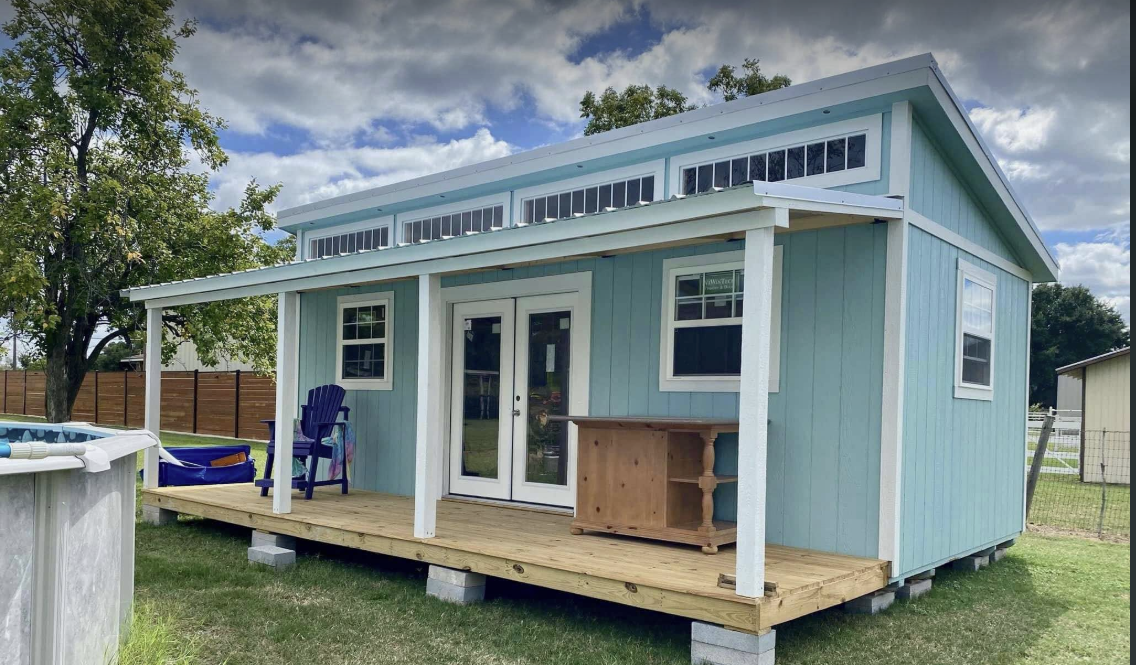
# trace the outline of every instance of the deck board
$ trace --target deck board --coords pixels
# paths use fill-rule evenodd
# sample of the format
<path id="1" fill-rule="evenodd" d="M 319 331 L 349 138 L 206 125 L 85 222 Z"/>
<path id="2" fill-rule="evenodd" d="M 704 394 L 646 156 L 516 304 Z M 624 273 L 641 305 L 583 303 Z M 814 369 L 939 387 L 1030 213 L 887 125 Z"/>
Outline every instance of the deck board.
<path id="1" fill-rule="evenodd" d="M 425 541 L 413 537 L 413 502 L 412 498 L 355 490 L 345 497 L 335 488 L 319 488 L 313 501 L 294 500 L 292 514 L 273 515 L 270 498 L 262 498 L 252 484 L 144 489 L 143 503 L 215 520 L 338 545 L 453 567 L 752 631 L 757 631 L 879 589 L 887 584 L 887 562 L 775 545 L 766 546 L 766 580 L 777 584 L 777 592 L 757 600 L 743 598 L 717 584 L 719 574 L 735 574 L 735 547 L 725 547 L 716 555 L 704 555 L 699 548 L 596 533 L 574 536 L 569 533 L 571 516 L 467 502 L 441 501 L 438 506 L 436 537 Z"/>

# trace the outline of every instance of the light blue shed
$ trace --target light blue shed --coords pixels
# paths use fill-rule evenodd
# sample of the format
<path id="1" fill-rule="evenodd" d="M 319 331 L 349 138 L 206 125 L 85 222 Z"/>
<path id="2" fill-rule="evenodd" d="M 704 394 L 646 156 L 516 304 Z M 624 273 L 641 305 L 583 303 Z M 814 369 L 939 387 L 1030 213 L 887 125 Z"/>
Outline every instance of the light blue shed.
<path id="1" fill-rule="evenodd" d="M 452 499 L 571 513 L 577 508 L 576 428 L 550 426 L 545 415 L 738 421 L 737 434 L 722 434 L 714 447 L 713 476 L 731 480 L 713 488 L 713 519 L 736 530 L 736 593 L 759 603 L 774 574 L 766 546 L 801 548 L 888 562 L 877 588 L 1014 539 L 1023 531 L 1025 439 L 1031 285 L 1055 280 L 1057 268 L 1034 225 L 930 55 L 924 55 L 280 212 L 280 225 L 299 240 L 296 261 L 285 266 L 129 290 L 129 297 L 158 312 L 164 307 L 254 295 L 281 294 L 278 419 L 292 418 L 298 397 L 312 387 L 335 382 L 344 387 L 359 441 L 352 482 L 354 488 L 414 498 L 414 536 L 426 543 L 443 532 L 436 520 L 439 500 Z M 275 515 L 289 514 L 297 500 L 282 492 L 273 498 Z"/>

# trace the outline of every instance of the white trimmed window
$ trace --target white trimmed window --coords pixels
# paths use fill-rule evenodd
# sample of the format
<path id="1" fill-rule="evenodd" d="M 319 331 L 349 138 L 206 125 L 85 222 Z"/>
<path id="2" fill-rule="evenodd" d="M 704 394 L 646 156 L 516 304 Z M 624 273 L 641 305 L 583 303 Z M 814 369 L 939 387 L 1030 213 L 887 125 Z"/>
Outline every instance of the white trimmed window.
<path id="1" fill-rule="evenodd" d="M 392 366 L 391 362 L 394 328 L 394 292 L 343 295 L 338 299 L 337 316 L 336 376 L 338 384 L 346 389 L 363 390 L 392 390 Z"/>
<path id="2" fill-rule="evenodd" d="M 403 222 L 403 243 L 417 243 L 469 234 L 486 232 L 503 228 L 504 222 L 504 204 L 473 209 Z"/>
<path id="3" fill-rule="evenodd" d="M 665 159 L 646 162 L 576 177 L 542 185 L 521 189 L 515 192 L 512 218 L 514 223 L 528 224 L 572 218 L 630 207 L 662 200 L 665 169 Z"/>
<path id="4" fill-rule="evenodd" d="M 992 400 L 993 396 L 995 329 L 996 275 L 959 259 L 958 263 L 956 335 L 955 397 L 963 399 Z"/>
<path id="5" fill-rule="evenodd" d="M 330 257 L 386 248 L 392 246 L 392 218 L 388 217 L 345 225 L 319 232 L 305 232 L 304 237 L 306 252 L 304 258 L 310 259 Z"/>
<path id="6" fill-rule="evenodd" d="M 738 392 L 740 384 L 742 316 L 744 309 L 744 251 L 676 258 L 664 261 L 663 272 L 664 281 L 661 330 L 660 391 L 723 392 Z M 770 392 L 778 392 L 779 386 L 781 295 L 783 248 L 776 245 L 774 253 L 770 339 Z"/>

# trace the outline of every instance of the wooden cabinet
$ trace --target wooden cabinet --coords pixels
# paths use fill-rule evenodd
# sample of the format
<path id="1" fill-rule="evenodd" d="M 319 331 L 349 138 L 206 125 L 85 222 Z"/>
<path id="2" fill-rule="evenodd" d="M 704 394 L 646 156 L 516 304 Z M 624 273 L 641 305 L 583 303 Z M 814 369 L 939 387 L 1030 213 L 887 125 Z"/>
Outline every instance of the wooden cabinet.
<path id="1" fill-rule="evenodd" d="M 576 516 L 572 524 L 572 533 L 579 534 L 591 530 L 701 546 L 704 553 L 716 554 L 718 546 L 736 542 L 736 523 L 714 520 L 714 490 L 719 484 L 737 482 L 736 476 L 714 476 L 715 440 L 721 432 L 737 432 L 738 422 L 729 420 L 625 417 L 558 416 L 553 418 L 574 422 L 578 427 L 578 451 Z"/>

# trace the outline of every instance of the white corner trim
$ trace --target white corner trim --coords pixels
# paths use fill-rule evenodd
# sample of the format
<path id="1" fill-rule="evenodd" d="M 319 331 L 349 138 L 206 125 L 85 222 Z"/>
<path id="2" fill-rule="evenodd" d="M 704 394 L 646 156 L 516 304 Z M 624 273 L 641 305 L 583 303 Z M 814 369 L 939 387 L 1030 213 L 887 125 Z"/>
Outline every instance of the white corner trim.
<path id="1" fill-rule="evenodd" d="M 1000 269 L 1018 278 L 1029 282 L 1033 281 L 1032 274 L 1027 270 L 952 231 L 917 212 L 908 208 L 904 213 L 904 219 L 913 226 L 922 230 L 953 246 L 995 266 Z"/>
<path id="2" fill-rule="evenodd" d="M 866 132 L 865 167 L 780 181 L 775 184 L 788 183 L 817 188 L 824 188 L 879 180 L 881 176 L 882 144 L 882 114 L 877 113 L 860 117 L 782 133 L 747 141 L 726 144 L 699 151 L 672 156 L 668 181 L 668 192 L 675 194 L 681 192 L 681 177 L 684 168 L 730 159 L 764 151 L 790 147 L 861 132 Z"/>
<path id="3" fill-rule="evenodd" d="M 910 191 L 913 116 L 911 103 L 905 100 L 893 104 L 891 117 L 889 171 L 889 196 L 908 198 Z"/>
<path id="4" fill-rule="evenodd" d="M 892 578 L 899 573 L 902 474 L 907 300 L 907 264 L 909 240 L 909 226 L 905 220 L 888 221 L 885 278 L 885 300 L 880 469 L 879 537 L 877 558 L 890 561 Z"/>
<path id="5" fill-rule="evenodd" d="M 512 207 L 508 225 L 512 225 L 522 220 L 523 204 L 525 200 L 542 196 L 596 186 L 612 182 L 646 176 L 654 176 L 655 182 L 653 201 L 663 200 L 663 192 L 666 176 L 666 159 L 659 159 L 588 174 L 515 190 Z"/>
<path id="6" fill-rule="evenodd" d="M 954 397 L 958 399 L 993 401 L 996 378 L 997 316 L 998 311 L 997 302 L 998 289 L 996 275 L 960 258 L 957 263 L 955 340 Z M 990 289 L 992 294 L 991 329 L 989 334 L 990 346 L 990 385 L 986 386 L 964 383 L 962 379 L 963 359 L 963 348 L 962 341 L 964 329 L 962 316 L 964 281 L 968 279 Z"/>
<path id="7" fill-rule="evenodd" d="M 696 267 L 709 269 L 730 267 L 735 269 L 744 267 L 745 250 L 678 257 L 664 260 L 660 277 L 664 281 L 660 317 L 660 352 L 659 391 L 664 392 L 740 392 L 740 378 L 674 377 L 672 369 L 671 340 L 674 328 L 671 324 L 673 320 L 674 288 L 673 271 Z M 773 256 L 773 275 L 771 313 L 768 393 L 779 392 L 779 378 L 781 347 L 781 317 L 783 254 L 783 246 L 775 245 Z"/>
<path id="8" fill-rule="evenodd" d="M 392 352 L 395 344 L 395 293 L 389 290 L 345 295 L 337 298 L 335 322 L 336 331 L 335 370 L 336 384 L 347 390 L 393 390 L 394 361 L 397 355 Z M 342 318 L 344 308 L 364 304 L 376 305 L 381 304 L 387 307 L 386 334 L 384 341 L 384 366 L 385 376 L 381 379 L 346 379 L 342 374 L 343 350 L 344 346 Z"/>

